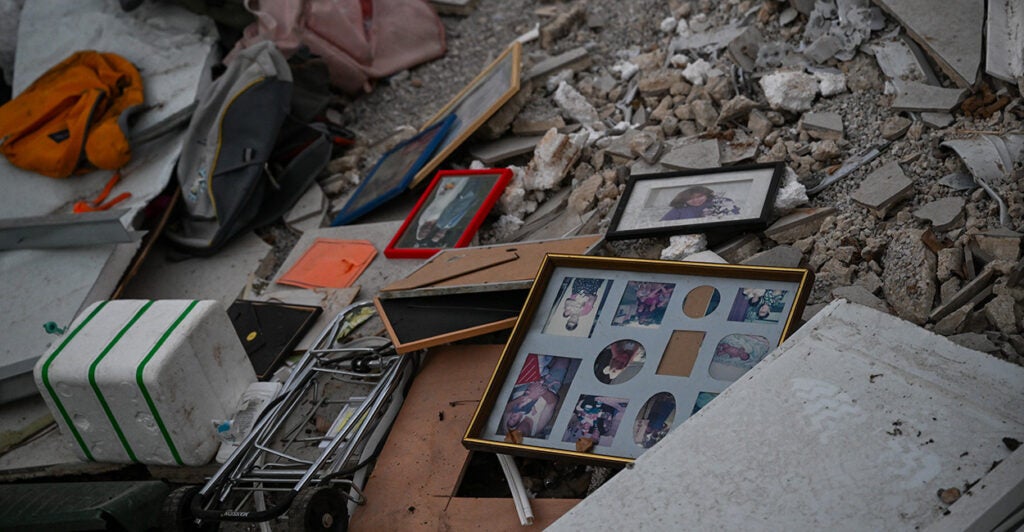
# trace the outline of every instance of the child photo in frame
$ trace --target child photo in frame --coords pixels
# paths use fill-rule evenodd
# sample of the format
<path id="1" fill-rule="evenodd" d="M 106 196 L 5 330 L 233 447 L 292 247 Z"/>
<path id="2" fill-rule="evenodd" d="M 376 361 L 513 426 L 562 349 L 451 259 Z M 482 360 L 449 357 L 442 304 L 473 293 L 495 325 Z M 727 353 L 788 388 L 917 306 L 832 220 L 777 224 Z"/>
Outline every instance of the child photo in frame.
<path id="1" fill-rule="evenodd" d="M 785 306 L 785 298 L 788 291 L 759 288 L 742 288 L 737 292 L 727 320 L 731 321 L 757 323 L 778 323 Z"/>
<path id="2" fill-rule="evenodd" d="M 505 435 L 508 431 L 517 430 L 525 437 L 544 439 L 548 438 L 554 422 L 555 415 L 561 407 L 565 394 L 573 380 L 581 362 L 579 358 L 530 354 L 524 362 L 505 407 L 497 433 Z"/>
<path id="3" fill-rule="evenodd" d="M 710 376 L 715 379 L 725 381 L 735 381 L 759 362 L 774 348 L 766 337 L 752 334 L 736 333 L 724 336 L 715 347 L 714 355 L 708 371 Z"/>
<path id="4" fill-rule="evenodd" d="M 470 244 L 476 232 L 499 198 L 512 176 L 510 169 L 482 169 L 476 170 L 439 171 L 385 250 L 385 256 L 392 258 L 428 258 L 441 249 L 464 247 Z"/>
<path id="5" fill-rule="evenodd" d="M 594 395 L 580 395 L 562 439 L 563 442 L 576 442 L 581 439 L 590 439 L 598 446 L 610 446 L 615 437 L 629 402 L 628 399 Z"/>
<path id="6" fill-rule="evenodd" d="M 667 392 L 660 392 L 650 397 L 641 408 L 634 424 L 634 443 L 646 449 L 651 447 L 667 435 L 673 424 L 676 410 L 676 401 L 673 395 Z"/>
<path id="7" fill-rule="evenodd" d="M 610 280 L 596 278 L 566 277 L 561 284 L 555 303 L 552 307 L 543 330 L 544 333 L 566 336 L 589 337 L 605 301 L 605 297 L 612 284 Z"/>
<path id="8" fill-rule="evenodd" d="M 611 324 L 621 326 L 656 327 L 660 325 L 664 317 L 668 303 L 672 295 L 675 285 L 670 283 L 660 283 L 636 281 L 629 281 L 624 292 Z"/>
<path id="9" fill-rule="evenodd" d="M 595 374 L 598 380 L 605 384 L 618 384 L 626 382 L 636 375 L 644 365 L 646 354 L 646 350 L 640 342 L 632 339 L 623 339 L 611 343 L 600 352 L 595 360 L 594 366 Z"/>

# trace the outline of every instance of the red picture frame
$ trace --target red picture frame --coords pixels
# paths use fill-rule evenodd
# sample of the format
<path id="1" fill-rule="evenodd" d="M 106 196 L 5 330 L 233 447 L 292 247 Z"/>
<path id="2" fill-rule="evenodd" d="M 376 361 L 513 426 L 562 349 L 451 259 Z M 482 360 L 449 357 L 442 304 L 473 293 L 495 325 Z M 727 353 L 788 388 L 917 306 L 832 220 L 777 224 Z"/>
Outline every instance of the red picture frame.
<path id="1" fill-rule="evenodd" d="M 469 245 L 480 226 L 500 197 L 512 176 L 512 171 L 504 167 L 472 170 L 444 170 L 438 172 L 383 252 L 387 258 L 429 258 L 442 249 L 465 247 Z"/>

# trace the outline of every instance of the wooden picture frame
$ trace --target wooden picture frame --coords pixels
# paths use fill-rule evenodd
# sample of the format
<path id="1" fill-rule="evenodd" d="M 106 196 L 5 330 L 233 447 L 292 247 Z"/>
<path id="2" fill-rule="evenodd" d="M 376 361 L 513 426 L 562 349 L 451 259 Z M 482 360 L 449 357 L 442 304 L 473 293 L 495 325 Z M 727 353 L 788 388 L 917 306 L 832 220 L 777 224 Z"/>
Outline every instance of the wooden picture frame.
<path id="1" fill-rule="evenodd" d="M 521 313 L 462 443 L 469 449 L 519 455 L 597 463 L 629 463 L 750 369 L 796 329 L 813 282 L 813 273 L 804 269 L 747 266 L 548 254 L 539 271 Z"/>
<path id="2" fill-rule="evenodd" d="M 383 252 L 389 258 L 429 258 L 442 249 L 465 247 L 469 245 L 481 225 L 513 176 L 511 170 L 504 168 L 491 169 L 439 171 Z"/>
<path id="3" fill-rule="evenodd" d="M 409 186 L 414 187 L 423 181 L 453 152 L 510 99 L 518 92 L 520 86 L 521 46 L 520 42 L 513 42 L 504 52 L 493 61 L 436 114 L 426 122 L 428 126 L 450 114 L 456 115 L 456 121 L 437 149 L 435 154 L 417 173 Z"/>
<path id="4" fill-rule="evenodd" d="M 332 226 L 344 225 L 352 222 L 403 192 L 416 174 L 430 158 L 451 128 L 456 120 L 454 115 L 447 115 L 423 130 L 413 137 L 399 144 L 381 157 L 332 220 Z"/>
<path id="5" fill-rule="evenodd" d="M 610 240 L 690 233 L 745 231 L 760 229 L 767 225 L 785 168 L 782 162 L 705 170 L 681 171 L 630 176 L 610 223 L 606 238 Z"/>

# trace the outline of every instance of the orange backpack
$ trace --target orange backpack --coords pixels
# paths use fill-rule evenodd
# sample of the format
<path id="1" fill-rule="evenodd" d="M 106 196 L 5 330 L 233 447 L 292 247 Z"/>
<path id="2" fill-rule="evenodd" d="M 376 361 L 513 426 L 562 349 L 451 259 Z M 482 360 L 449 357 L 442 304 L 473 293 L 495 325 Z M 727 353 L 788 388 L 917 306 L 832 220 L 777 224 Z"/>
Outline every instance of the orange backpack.
<path id="1" fill-rule="evenodd" d="M 0 107 L 0 152 L 15 166 L 56 178 L 85 173 L 98 168 L 113 170 L 125 166 L 131 155 L 125 122 L 132 111 L 143 103 L 142 80 L 136 68 L 127 60 L 115 54 L 83 50 L 72 55 L 45 73 L 14 99 Z"/>

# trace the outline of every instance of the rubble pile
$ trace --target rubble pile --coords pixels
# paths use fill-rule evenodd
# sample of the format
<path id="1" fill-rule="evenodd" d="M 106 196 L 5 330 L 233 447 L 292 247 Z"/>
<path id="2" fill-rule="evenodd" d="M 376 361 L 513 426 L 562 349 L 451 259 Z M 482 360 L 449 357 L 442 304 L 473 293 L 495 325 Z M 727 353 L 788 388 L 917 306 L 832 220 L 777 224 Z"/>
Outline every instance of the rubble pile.
<path id="1" fill-rule="evenodd" d="M 513 138 L 535 138 L 536 149 L 490 160 L 489 165 L 509 165 L 516 175 L 481 234 L 484 245 L 532 238 L 531 228 L 552 226 L 579 233 L 603 232 L 629 175 L 779 161 L 790 168 L 769 229 L 724 241 L 716 235 L 634 240 L 606 245 L 605 254 L 680 260 L 708 248 L 731 263 L 810 267 L 817 275 L 805 319 L 837 296 L 868 305 L 932 329 L 962 344 L 1024 364 L 1024 290 L 1020 251 L 1024 217 L 1021 120 L 1024 115 L 1018 84 L 983 74 L 969 80 L 971 54 L 981 57 L 980 27 L 974 49 L 952 49 L 968 58 L 950 57 L 949 44 L 918 41 L 942 11 L 923 16 L 910 9 L 921 2 L 860 0 L 691 2 L 678 1 L 638 5 L 601 2 L 481 4 L 467 19 L 447 20 L 450 39 L 473 39 L 492 56 L 500 52 L 495 36 L 539 26 L 539 38 L 525 45 L 522 90 L 471 139 L 470 148 Z M 391 137 L 381 145 L 366 144 L 333 163 L 329 183 L 351 183 L 384 150 L 412 133 L 428 90 L 446 98 L 451 88 L 431 81 L 447 58 L 395 77 L 345 112 L 367 138 Z M 455 166 L 483 165 L 464 149 L 448 161 Z M 497 20 L 503 25 L 488 38 L 480 39 L 473 27 Z M 392 109 L 368 124 L 369 109 L 384 102 Z M 336 198 L 346 187 L 335 186 L 327 192 Z M 453 43 L 450 54 L 466 53 Z M 410 126 L 395 136 L 396 125 Z"/>

